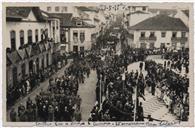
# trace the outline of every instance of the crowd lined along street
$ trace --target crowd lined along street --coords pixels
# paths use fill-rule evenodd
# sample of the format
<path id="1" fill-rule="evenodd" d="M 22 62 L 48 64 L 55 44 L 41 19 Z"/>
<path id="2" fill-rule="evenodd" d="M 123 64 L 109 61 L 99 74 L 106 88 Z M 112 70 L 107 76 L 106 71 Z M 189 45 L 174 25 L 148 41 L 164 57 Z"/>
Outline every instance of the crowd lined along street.
<path id="1" fill-rule="evenodd" d="M 176 10 L 174 15 L 166 15 L 159 11 L 159 13 L 149 6 L 138 6 L 128 5 L 121 9 L 123 13 L 114 13 L 110 10 L 97 5 L 92 7 L 71 5 L 67 6 L 59 5 L 54 6 L 48 3 L 46 6 L 10 7 L 6 8 L 6 67 L 6 108 L 7 112 L 6 117 L 7 121 L 16 122 L 36 122 L 40 121 L 44 122 L 63 121 L 189 121 L 189 81 L 189 27 L 186 20 L 189 20 L 189 10 Z M 180 13 L 187 17 L 182 19 Z M 140 18 L 135 19 L 139 13 Z"/>

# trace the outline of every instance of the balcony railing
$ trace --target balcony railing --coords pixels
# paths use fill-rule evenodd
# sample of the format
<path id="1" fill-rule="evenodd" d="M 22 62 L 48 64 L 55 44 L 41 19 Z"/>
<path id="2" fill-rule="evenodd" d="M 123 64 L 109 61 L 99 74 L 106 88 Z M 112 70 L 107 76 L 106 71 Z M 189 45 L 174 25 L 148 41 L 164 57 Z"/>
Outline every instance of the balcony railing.
<path id="1" fill-rule="evenodd" d="M 157 40 L 156 36 L 151 36 L 153 37 L 140 37 L 139 40 L 145 40 L 156 41 Z"/>
<path id="2" fill-rule="evenodd" d="M 186 37 L 171 37 L 171 41 L 178 41 L 185 42 L 189 39 Z"/>
<path id="3" fill-rule="evenodd" d="M 78 43 L 78 37 L 73 37 L 73 41 L 74 43 Z"/>

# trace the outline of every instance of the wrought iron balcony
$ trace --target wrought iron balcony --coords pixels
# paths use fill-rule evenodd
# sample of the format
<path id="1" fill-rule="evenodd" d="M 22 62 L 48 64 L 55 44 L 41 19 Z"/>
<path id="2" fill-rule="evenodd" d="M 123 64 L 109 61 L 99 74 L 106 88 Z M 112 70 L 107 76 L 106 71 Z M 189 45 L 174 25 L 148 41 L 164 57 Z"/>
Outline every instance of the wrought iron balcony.
<path id="1" fill-rule="evenodd" d="M 156 36 L 151 36 L 149 37 L 141 37 L 138 39 L 143 41 L 144 40 L 156 41 L 157 40 Z"/>
<path id="2" fill-rule="evenodd" d="M 78 43 L 78 37 L 73 37 L 73 41 L 74 43 Z"/>
<path id="3" fill-rule="evenodd" d="M 188 39 L 188 37 L 171 37 L 171 41 L 177 41 L 186 42 Z"/>

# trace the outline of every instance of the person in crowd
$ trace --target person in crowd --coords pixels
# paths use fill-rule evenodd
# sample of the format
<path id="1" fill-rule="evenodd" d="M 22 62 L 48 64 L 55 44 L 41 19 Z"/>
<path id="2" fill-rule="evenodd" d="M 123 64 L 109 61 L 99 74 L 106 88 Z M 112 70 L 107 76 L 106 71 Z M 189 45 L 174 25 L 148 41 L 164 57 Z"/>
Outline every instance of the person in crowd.
<path id="1" fill-rule="evenodd" d="M 15 110 L 16 109 L 12 109 L 10 113 L 10 119 L 12 122 L 16 122 L 17 114 Z"/>

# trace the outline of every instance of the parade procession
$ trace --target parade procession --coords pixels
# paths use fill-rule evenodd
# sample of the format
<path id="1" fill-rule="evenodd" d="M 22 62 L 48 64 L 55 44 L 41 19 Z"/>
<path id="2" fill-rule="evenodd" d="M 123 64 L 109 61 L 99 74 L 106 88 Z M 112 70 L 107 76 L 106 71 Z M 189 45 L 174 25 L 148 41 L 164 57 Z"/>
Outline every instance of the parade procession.
<path id="1" fill-rule="evenodd" d="M 112 121 L 131 122 L 160 122 L 164 121 L 171 122 L 187 122 L 191 120 L 191 90 L 191 78 L 193 74 L 191 58 L 191 44 L 190 11 L 191 7 L 188 3 L 186 6 L 161 4 L 157 3 L 153 5 L 148 4 L 120 3 L 92 3 L 94 4 L 80 3 L 73 4 L 61 3 L 30 4 L 24 5 L 11 3 L 13 4 L 5 4 L 3 10 L 5 18 L 3 47 L 5 64 L 4 83 L 3 87 L 5 95 L 4 103 L 5 117 L 5 121 L 10 123 L 25 122 L 108 122 Z"/>

